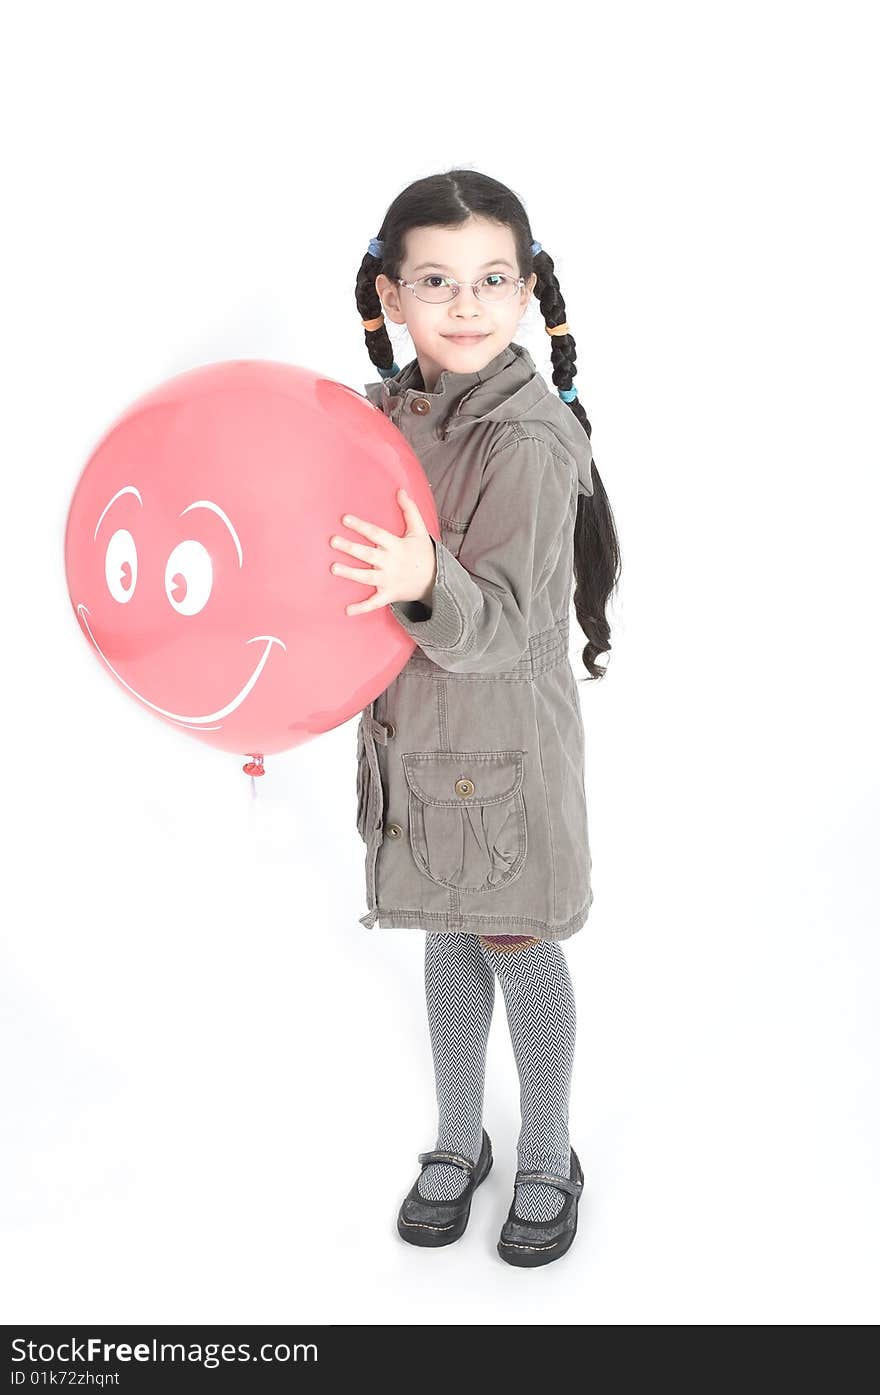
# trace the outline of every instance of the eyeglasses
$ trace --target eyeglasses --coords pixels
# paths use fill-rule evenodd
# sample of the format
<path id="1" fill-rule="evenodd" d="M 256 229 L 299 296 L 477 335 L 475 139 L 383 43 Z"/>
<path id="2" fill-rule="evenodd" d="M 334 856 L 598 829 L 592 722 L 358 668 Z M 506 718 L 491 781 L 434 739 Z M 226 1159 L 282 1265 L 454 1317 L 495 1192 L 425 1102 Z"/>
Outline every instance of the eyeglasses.
<path id="1" fill-rule="evenodd" d="M 409 284 L 401 277 L 396 278 L 397 283 L 412 291 L 416 298 L 429 303 L 448 302 L 458 295 L 462 285 L 453 278 L 436 274 L 423 277 Z M 525 284 L 525 277 L 516 278 L 500 273 L 490 273 L 471 285 L 474 294 L 482 301 L 492 303 L 503 302 L 513 297 Z"/>

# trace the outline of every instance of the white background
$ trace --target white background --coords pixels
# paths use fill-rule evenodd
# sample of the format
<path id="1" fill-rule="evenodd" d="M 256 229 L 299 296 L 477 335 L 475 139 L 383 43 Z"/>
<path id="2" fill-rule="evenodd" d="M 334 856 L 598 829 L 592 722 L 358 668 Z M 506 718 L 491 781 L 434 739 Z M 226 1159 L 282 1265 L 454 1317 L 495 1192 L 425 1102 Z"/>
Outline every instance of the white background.
<path id="1" fill-rule="evenodd" d="M 394 5 L 353 8 L 176 3 L 29 5 L 4 22 L 0 45 L 3 158 L 4 773 L 0 1310 L 4 1322 L 857 1323 L 877 1322 L 877 468 L 876 60 L 869 4 L 446 6 L 432 16 Z M 80 634 L 65 587 L 62 537 L 72 491 L 95 443 L 132 399 L 185 368 L 228 358 L 275 358 L 306 365 L 357 388 L 374 378 L 352 292 L 358 264 L 391 199 L 412 179 L 458 165 L 485 171 L 516 190 L 557 269 L 577 345 L 577 383 L 622 544 L 608 677 L 582 686 L 595 901 L 586 927 L 565 944 L 579 1012 L 570 1134 L 587 1174 L 575 1247 L 557 1265 L 512 1270 L 494 1252 L 516 1169 L 518 1085 L 499 985 L 490 1044 L 485 1116 L 497 1158 L 461 1243 L 432 1253 L 400 1241 L 394 1218 L 437 1128 L 419 930 L 364 930 L 363 848 L 355 829 L 354 721 L 272 762 L 255 801 L 238 762 L 157 720 L 111 681 Z M 517 334 L 549 381 L 549 343 L 535 302 Z M 410 340 L 393 329 L 398 364 L 414 356 Z"/>

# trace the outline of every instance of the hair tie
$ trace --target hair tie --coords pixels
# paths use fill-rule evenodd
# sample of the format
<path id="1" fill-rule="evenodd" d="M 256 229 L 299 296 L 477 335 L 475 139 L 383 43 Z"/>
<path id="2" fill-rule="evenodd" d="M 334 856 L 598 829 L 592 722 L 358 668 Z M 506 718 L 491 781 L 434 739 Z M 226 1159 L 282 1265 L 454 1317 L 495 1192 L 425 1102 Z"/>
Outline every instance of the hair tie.
<path id="1" fill-rule="evenodd" d="M 542 249 L 542 244 L 537 241 L 533 241 L 531 245 L 531 253 L 533 257 L 537 255 Z"/>
<path id="2" fill-rule="evenodd" d="M 557 390 L 561 399 L 567 402 L 570 402 L 575 399 L 578 395 L 576 386 L 571 388 L 563 390 Z"/>

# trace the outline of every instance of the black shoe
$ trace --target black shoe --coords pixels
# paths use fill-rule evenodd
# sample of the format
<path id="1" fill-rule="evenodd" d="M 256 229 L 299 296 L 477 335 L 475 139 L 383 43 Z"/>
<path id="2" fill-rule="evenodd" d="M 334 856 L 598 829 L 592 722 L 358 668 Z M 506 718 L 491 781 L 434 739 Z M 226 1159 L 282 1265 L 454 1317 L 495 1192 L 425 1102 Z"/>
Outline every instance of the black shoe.
<path id="1" fill-rule="evenodd" d="M 458 1164 L 469 1172 L 469 1179 L 461 1195 L 450 1200 L 428 1200 L 419 1192 L 417 1179 L 401 1206 L 397 1221 L 398 1233 L 409 1243 L 421 1246 L 442 1246 L 453 1242 L 461 1237 L 467 1226 L 473 1193 L 491 1170 L 493 1160 L 491 1140 L 483 1127 L 480 1155 L 476 1163 L 458 1154 L 437 1149 L 417 1155 L 423 1167 L 438 1162 Z"/>
<path id="2" fill-rule="evenodd" d="M 562 1256 L 570 1247 L 577 1231 L 578 1199 L 583 1189 L 584 1177 L 575 1149 L 570 1147 L 570 1178 L 566 1178 L 539 1171 L 517 1171 L 514 1186 L 531 1182 L 552 1184 L 567 1193 L 565 1203 L 558 1215 L 545 1222 L 527 1221 L 515 1214 L 516 1191 L 507 1219 L 502 1227 L 497 1247 L 498 1253 L 508 1263 L 516 1266 L 531 1267 L 546 1264 Z"/>

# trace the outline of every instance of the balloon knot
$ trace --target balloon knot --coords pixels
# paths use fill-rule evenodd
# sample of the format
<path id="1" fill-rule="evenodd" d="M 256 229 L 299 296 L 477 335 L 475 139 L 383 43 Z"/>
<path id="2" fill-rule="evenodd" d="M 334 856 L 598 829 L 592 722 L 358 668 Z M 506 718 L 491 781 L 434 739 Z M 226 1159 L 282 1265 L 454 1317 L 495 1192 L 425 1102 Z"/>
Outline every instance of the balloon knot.
<path id="1" fill-rule="evenodd" d="M 265 774 L 263 762 L 264 758 L 262 754 L 256 753 L 248 753 L 251 758 L 242 768 L 245 773 L 252 776 L 261 776 Z"/>

